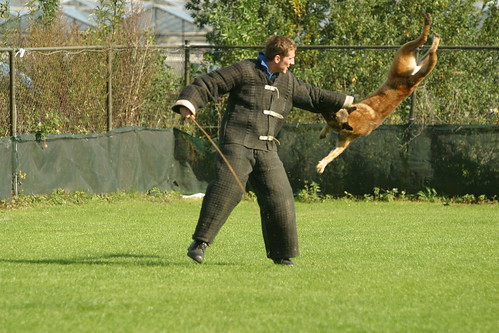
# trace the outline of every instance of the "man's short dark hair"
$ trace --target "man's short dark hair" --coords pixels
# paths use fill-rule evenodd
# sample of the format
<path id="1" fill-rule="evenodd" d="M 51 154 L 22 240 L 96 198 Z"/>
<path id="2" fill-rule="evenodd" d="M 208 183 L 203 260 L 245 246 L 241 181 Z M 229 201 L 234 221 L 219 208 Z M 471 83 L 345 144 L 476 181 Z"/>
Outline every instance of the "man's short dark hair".
<path id="1" fill-rule="evenodd" d="M 276 55 L 285 56 L 291 51 L 296 49 L 296 43 L 292 40 L 286 37 L 280 36 L 274 36 L 269 38 L 266 44 L 265 50 L 264 54 L 267 61 L 271 61 Z"/>

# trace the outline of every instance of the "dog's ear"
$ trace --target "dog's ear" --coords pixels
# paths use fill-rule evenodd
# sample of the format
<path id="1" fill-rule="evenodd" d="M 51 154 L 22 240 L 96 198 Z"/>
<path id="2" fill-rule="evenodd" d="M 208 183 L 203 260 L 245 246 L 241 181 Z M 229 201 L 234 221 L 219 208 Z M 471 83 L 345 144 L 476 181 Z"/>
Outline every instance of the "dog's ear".
<path id="1" fill-rule="evenodd" d="M 357 107 L 356 106 L 352 106 L 347 109 L 348 114 L 350 114 L 356 110 L 357 110 Z"/>
<path id="2" fill-rule="evenodd" d="M 348 122 L 344 123 L 341 124 L 341 129 L 350 130 L 350 131 L 354 129 L 348 124 Z"/>

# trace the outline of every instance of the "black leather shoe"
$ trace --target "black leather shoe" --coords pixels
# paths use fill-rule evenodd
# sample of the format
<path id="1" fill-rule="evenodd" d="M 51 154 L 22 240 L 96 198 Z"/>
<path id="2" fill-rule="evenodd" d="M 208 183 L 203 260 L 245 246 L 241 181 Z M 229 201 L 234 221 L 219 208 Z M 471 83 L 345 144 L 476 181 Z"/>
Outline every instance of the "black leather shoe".
<path id="1" fill-rule="evenodd" d="M 188 249 L 187 256 L 194 260 L 195 261 L 200 264 L 204 261 L 204 254 L 205 250 L 208 245 L 208 243 L 201 241 L 199 241 L 195 240 L 190 246 Z"/>
<path id="2" fill-rule="evenodd" d="M 283 258 L 281 259 L 273 259 L 274 263 L 277 264 L 282 265 L 293 266 L 295 265 L 293 261 L 288 258 Z"/>

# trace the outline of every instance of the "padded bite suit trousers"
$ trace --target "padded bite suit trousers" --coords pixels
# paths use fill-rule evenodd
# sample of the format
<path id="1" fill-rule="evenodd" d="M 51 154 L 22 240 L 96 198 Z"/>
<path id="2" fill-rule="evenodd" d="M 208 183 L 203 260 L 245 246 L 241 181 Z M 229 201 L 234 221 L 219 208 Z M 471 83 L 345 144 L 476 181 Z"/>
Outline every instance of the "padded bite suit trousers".
<path id="1" fill-rule="evenodd" d="M 237 144 L 226 144 L 219 147 L 238 176 L 243 186 L 249 181 L 253 191 L 255 192 L 260 209 L 261 222 L 267 257 L 275 259 L 282 258 L 292 258 L 299 255 L 294 200 L 291 186 L 282 163 L 276 151 L 268 151 L 251 149 Z M 193 239 L 207 242 L 211 244 L 233 210 L 242 198 L 243 192 L 230 170 L 221 157 L 217 154 L 216 161 L 216 178 L 208 185 Z"/>

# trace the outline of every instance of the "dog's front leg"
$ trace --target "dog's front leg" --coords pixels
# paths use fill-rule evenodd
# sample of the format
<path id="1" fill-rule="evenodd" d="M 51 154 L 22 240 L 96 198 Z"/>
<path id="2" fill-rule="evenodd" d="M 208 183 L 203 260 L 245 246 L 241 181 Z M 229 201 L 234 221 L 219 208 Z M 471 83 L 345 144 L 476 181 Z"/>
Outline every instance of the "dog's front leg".
<path id="1" fill-rule="evenodd" d="M 345 150 L 346 147 L 337 147 L 331 151 L 328 155 L 321 160 L 319 162 L 316 167 L 317 172 L 321 175 L 324 171 L 326 166 L 330 163 Z"/>
<path id="2" fill-rule="evenodd" d="M 352 140 L 357 137 L 349 134 L 344 131 L 340 131 L 338 138 L 338 141 L 335 149 L 331 150 L 329 154 L 321 160 L 319 162 L 316 166 L 316 169 L 319 174 L 323 173 L 326 166 L 330 163 L 344 151 L 348 146 Z"/>
<path id="3" fill-rule="evenodd" d="M 324 139 L 327 135 L 330 130 L 330 127 L 326 124 L 322 129 L 319 136 L 320 139 Z"/>

